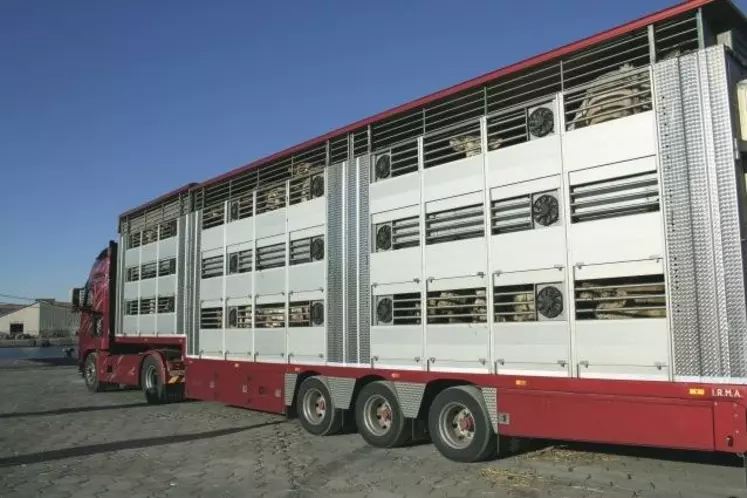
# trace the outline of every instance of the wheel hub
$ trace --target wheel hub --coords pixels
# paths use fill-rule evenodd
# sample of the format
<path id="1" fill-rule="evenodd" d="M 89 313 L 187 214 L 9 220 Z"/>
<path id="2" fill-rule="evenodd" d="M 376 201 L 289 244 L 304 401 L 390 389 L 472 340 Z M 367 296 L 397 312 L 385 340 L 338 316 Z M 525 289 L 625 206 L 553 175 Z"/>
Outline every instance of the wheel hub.
<path id="1" fill-rule="evenodd" d="M 470 445 L 475 435 L 476 422 L 474 416 L 468 408 L 459 403 L 451 403 L 443 407 L 439 415 L 439 421 L 438 426 L 441 437 L 443 441 L 453 448 L 458 449 L 463 449 Z"/>
<path id="2" fill-rule="evenodd" d="M 456 417 L 455 421 L 460 431 L 463 435 L 473 431 L 474 427 L 474 420 L 471 414 L 466 410 L 462 410 Z"/>
<path id="3" fill-rule="evenodd" d="M 86 378 L 86 379 L 90 385 L 91 384 L 95 381 L 96 375 L 96 371 L 95 362 L 89 360 L 87 363 L 85 372 Z"/>
<path id="4" fill-rule="evenodd" d="M 306 391 L 303 397 L 301 407 L 305 419 L 311 424 L 318 425 L 324 420 L 327 412 L 327 402 L 325 396 L 320 390 L 313 388 Z"/>
<path id="5" fill-rule="evenodd" d="M 317 416 L 322 417 L 323 417 L 326 412 L 326 403 L 323 397 L 320 396 L 316 398 L 315 404 L 316 412 Z"/>
<path id="6" fill-rule="evenodd" d="M 379 424 L 382 428 L 387 428 L 390 426 L 392 419 L 392 414 L 391 409 L 388 404 L 389 403 L 385 403 L 377 408 L 377 417 Z"/>
<path id="7" fill-rule="evenodd" d="M 389 401 L 382 396 L 378 395 L 373 395 L 366 400 L 363 411 L 363 421 L 368 431 L 373 434 L 378 436 L 382 436 L 389 432 L 393 423 L 394 413 Z"/>

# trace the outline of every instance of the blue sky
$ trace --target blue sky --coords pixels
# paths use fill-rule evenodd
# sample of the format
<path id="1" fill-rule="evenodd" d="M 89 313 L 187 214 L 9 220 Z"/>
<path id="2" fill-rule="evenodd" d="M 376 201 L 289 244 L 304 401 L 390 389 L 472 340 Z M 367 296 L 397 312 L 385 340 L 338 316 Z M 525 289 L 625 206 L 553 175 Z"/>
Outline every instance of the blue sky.
<path id="1" fill-rule="evenodd" d="M 360 2 L 141 0 L 3 0 L 0 4 L 0 218 L 0 294 L 65 298 L 69 288 L 84 282 L 94 257 L 116 235 L 117 214 L 190 181 L 201 181 L 314 136 L 458 82 L 671 5 L 672 1 L 657 0 L 532 2 L 427 0 Z M 744 10 L 747 0 L 736 2 Z"/>

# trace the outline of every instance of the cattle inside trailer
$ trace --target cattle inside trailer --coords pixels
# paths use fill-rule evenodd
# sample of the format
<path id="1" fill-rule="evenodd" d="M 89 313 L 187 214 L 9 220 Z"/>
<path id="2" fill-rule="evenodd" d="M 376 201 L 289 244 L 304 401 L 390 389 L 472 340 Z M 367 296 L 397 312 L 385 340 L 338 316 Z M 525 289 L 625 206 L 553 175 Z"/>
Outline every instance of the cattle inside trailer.
<path id="1" fill-rule="evenodd" d="M 747 314 L 745 310 L 745 125 L 746 19 L 726 0 L 699 0 L 687 2 L 369 118 L 208 181 L 187 185 L 119 217 L 120 239 L 99 254 L 85 287 L 74 291 L 73 299 L 81 313 L 79 360 L 88 388 L 95 391 L 117 383 L 142 387 L 149 402 L 177 401 L 187 397 L 277 413 L 295 413 L 308 433 L 328 436 L 353 420 L 365 441 L 383 448 L 405 444 L 424 427 L 442 455 L 457 461 L 484 460 L 504 448 L 511 437 L 560 439 L 737 453 L 747 452 Z"/>

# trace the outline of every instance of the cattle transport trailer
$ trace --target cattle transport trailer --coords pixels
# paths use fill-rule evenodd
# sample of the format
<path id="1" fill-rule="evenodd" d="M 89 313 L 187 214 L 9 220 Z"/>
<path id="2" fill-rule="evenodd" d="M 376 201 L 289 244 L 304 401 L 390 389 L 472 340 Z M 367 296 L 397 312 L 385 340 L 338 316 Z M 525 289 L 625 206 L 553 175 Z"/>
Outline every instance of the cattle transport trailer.
<path id="1" fill-rule="evenodd" d="M 353 419 L 365 441 L 382 448 L 404 444 L 424 426 L 442 455 L 457 461 L 478 461 L 492 455 L 514 436 L 747 453 L 747 317 L 745 294 L 746 193 L 744 175 L 747 128 L 747 21 L 729 1 L 690 1 L 483 76 L 330 133 L 201 184 L 190 184 L 119 217 L 119 239 L 99 254 L 85 287 L 72 291 L 81 316 L 79 362 L 88 387 L 95 392 L 115 383 L 142 387 L 149 402 L 177 401 L 187 397 L 275 413 L 295 413 L 306 430 L 319 436 L 335 433 Z"/>

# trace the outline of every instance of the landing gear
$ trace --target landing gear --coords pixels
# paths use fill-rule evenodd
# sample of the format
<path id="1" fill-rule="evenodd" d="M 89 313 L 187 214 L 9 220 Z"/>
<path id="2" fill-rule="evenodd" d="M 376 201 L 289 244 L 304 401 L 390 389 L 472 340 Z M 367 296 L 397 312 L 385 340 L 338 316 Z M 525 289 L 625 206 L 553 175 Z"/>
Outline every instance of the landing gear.
<path id="1" fill-rule="evenodd" d="M 394 389 L 389 382 L 377 381 L 366 385 L 358 395 L 355 408 L 355 415 L 358 431 L 365 441 L 375 447 L 386 448 L 401 446 L 409 441 L 412 435 L 412 420 L 405 417 L 400 406 Z"/>
<path id="2" fill-rule="evenodd" d="M 486 460 L 494 455 L 497 449 L 497 437 L 492 428 L 490 418 L 484 403 L 481 391 L 473 386 L 457 386 L 446 389 L 437 395 L 432 404 L 429 411 L 428 422 L 429 432 L 435 446 L 443 456 L 451 460 L 461 462 L 474 462 Z"/>
<path id="3" fill-rule="evenodd" d="M 300 422 L 304 429 L 311 434 L 324 436 L 341 432 L 343 425 L 342 411 L 335 408 L 328 388 L 325 382 L 316 377 L 309 377 L 303 381 L 297 392 L 296 401 L 296 407 Z"/>

